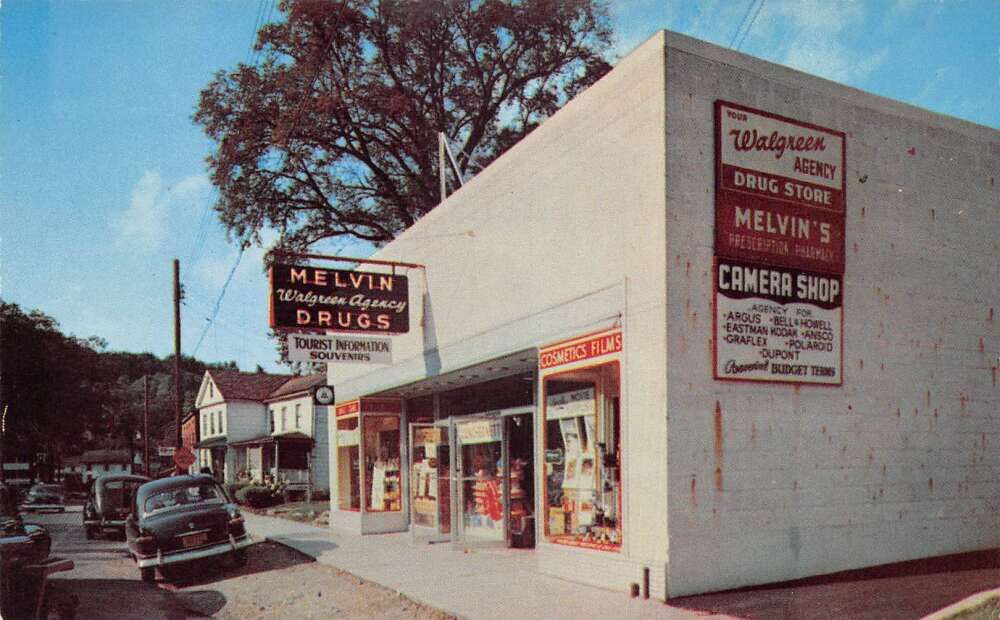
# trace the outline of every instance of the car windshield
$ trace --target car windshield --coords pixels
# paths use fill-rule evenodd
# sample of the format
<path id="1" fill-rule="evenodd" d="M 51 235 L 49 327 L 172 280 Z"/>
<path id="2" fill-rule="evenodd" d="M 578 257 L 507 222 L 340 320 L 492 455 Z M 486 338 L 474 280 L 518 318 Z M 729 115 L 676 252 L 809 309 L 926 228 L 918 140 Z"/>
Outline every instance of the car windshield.
<path id="1" fill-rule="evenodd" d="M 174 486 L 149 496 L 144 502 L 143 511 L 147 515 L 160 511 L 187 505 L 205 503 L 223 503 L 224 497 L 218 486 L 212 483 L 192 483 L 184 486 Z"/>

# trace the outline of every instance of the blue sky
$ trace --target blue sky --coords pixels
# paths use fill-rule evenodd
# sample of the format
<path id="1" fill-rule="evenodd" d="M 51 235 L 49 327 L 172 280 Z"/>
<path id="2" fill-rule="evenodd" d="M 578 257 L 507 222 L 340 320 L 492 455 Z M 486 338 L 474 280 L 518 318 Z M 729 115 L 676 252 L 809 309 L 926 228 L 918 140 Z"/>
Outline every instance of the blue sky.
<path id="1" fill-rule="evenodd" d="M 215 71 L 249 60 L 254 32 L 262 14 L 279 15 L 271 0 L 77 1 L 3 0 L 0 9 L 0 298 L 52 314 L 69 334 L 104 337 L 113 350 L 172 352 L 171 259 L 179 258 L 187 297 L 183 311 L 183 352 L 196 354 L 206 361 L 236 360 L 244 370 L 259 365 L 278 371 L 273 344 L 267 337 L 266 288 L 259 249 L 247 252 L 240 260 L 211 329 L 204 328 L 238 255 L 209 208 L 214 196 L 206 177 L 204 159 L 212 146 L 190 119 L 199 93 Z M 667 28 L 888 97 L 996 128 L 1000 119 L 1000 0 L 887 0 L 864 2 L 750 0 L 684 1 L 621 0 L 611 3 L 619 55 L 624 55 L 657 30 Z M 347 248 L 346 253 L 365 254 L 362 248 Z"/>

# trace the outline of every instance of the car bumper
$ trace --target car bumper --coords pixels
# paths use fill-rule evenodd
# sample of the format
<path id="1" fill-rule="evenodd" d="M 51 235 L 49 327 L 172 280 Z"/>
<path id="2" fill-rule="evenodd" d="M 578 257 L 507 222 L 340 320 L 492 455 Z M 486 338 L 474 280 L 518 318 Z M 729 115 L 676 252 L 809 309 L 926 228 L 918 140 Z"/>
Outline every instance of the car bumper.
<path id="1" fill-rule="evenodd" d="M 24 512 L 57 511 L 65 511 L 65 505 L 53 504 L 20 504 L 20 510 Z"/>
<path id="2" fill-rule="evenodd" d="M 166 554 L 160 553 L 154 556 L 137 557 L 137 564 L 141 568 L 161 567 L 220 555 L 246 548 L 253 543 L 248 534 L 238 539 L 231 536 L 227 542 L 219 543 L 195 549 L 175 551 Z"/>
<path id="3" fill-rule="evenodd" d="M 104 520 L 100 522 L 100 526 L 105 530 L 124 530 L 125 526 L 125 520 Z"/>

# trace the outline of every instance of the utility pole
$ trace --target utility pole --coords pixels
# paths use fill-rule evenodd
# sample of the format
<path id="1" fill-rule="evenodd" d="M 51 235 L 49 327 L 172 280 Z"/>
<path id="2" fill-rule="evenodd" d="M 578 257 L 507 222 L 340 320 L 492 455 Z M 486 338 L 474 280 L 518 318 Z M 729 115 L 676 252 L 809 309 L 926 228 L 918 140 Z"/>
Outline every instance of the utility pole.
<path id="1" fill-rule="evenodd" d="M 181 444 L 181 423 L 183 396 L 181 381 L 181 327 L 180 308 L 181 292 L 179 275 L 180 271 L 179 260 L 174 258 L 173 265 L 173 290 L 174 312 L 174 351 L 175 355 L 174 366 L 175 401 L 174 405 L 175 413 L 175 448 L 179 448 Z"/>
<path id="2" fill-rule="evenodd" d="M 150 477 L 150 463 L 149 440 L 148 417 L 148 375 L 144 375 L 143 379 L 144 391 L 144 411 L 143 426 L 144 448 L 144 468 L 146 477 Z"/>

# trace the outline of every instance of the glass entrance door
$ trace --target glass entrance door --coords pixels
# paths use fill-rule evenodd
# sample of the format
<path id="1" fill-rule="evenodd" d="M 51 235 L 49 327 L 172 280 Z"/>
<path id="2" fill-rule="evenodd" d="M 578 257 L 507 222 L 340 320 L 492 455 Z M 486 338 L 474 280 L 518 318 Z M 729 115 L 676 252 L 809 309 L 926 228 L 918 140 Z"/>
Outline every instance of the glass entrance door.
<path id="1" fill-rule="evenodd" d="M 505 488 L 504 472 L 507 468 L 506 444 L 503 440 L 503 420 L 498 417 L 475 416 L 454 421 L 456 486 L 457 497 L 453 505 L 456 511 L 457 533 L 452 539 L 467 544 L 498 542 L 502 544 L 506 539 L 507 507 Z"/>
<path id="2" fill-rule="evenodd" d="M 451 526 L 451 490 L 449 430 L 447 424 L 410 423 L 410 513 L 412 538 L 431 542 L 442 542 L 450 540 Z"/>

